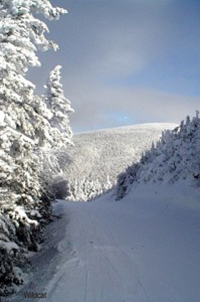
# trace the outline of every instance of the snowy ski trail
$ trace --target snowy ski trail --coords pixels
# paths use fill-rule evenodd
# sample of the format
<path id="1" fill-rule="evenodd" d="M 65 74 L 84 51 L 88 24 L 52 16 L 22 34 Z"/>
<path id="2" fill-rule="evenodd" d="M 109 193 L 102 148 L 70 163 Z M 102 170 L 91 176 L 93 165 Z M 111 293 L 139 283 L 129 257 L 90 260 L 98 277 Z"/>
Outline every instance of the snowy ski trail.
<path id="1" fill-rule="evenodd" d="M 189 201 L 189 195 L 185 195 L 182 200 L 177 200 L 177 197 L 167 197 L 159 193 L 153 194 L 147 191 L 142 197 L 140 192 L 131 195 L 120 201 L 116 202 L 110 194 L 106 195 L 93 202 L 85 203 L 77 203 L 61 201 L 55 204 L 54 210 L 56 214 L 62 213 L 62 218 L 51 224 L 48 229 L 48 240 L 40 252 L 35 255 L 34 265 L 38 268 L 32 274 L 32 281 L 36 286 L 35 291 L 47 292 L 47 301 L 78 302 L 200 302 L 200 289 L 199 285 L 200 277 L 200 207 L 197 196 Z M 23 290 L 30 288 L 30 283 L 14 297 L 14 301 L 31 301 L 23 298 Z"/>

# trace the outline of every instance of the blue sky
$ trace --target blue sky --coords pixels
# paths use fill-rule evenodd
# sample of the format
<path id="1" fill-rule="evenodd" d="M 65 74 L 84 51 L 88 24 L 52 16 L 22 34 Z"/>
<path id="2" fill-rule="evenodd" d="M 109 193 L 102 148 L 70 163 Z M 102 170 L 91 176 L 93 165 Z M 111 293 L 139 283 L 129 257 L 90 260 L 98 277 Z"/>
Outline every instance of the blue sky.
<path id="1" fill-rule="evenodd" d="M 30 71 L 30 76 L 36 84 L 40 85 L 45 82 L 49 71 L 57 64 L 61 64 L 63 68 L 63 84 L 66 96 L 70 99 L 75 112 L 71 117 L 71 124 L 74 132 L 85 131 L 96 129 L 122 126 L 130 124 L 156 122 L 170 122 L 179 123 L 187 114 L 193 115 L 200 106 L 200 1 L 188 0 L 66 0 L 51 0 L 52 4 L 68 9 L 68 14 L 62 17 L 59 21 L 49 23 L 50 32 L 49 36 L 59 44 L 60 49 L 57 53 L 49 52 L 41 55 L 42 69 Z"/>

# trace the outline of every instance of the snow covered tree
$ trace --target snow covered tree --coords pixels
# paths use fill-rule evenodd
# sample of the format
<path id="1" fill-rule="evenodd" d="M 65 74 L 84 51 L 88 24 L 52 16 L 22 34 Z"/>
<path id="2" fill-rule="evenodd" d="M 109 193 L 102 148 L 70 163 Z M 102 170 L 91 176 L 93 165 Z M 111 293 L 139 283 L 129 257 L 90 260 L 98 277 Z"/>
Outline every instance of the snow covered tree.
<path id="1" fill-rule="evenodd" d="M 38 151 L 40 147 L 50 147 L 56 145 L 55 135 L 51 133 L 52 127 L 49 121 L 53 115 L 44 102 L 42 98 L 34 95 L 35 85 L 26 79 L 27 68 L 40 66 L 40 62 L 36 54 L 38 50 L 45 51 L 59 48 L 56 44 L 45 37 L 48 29 L 45 23 L 37 18 L 40 14 L 50 20 L 59 19 L 60 15 L 65 14 L 65 10 L 61 8 L 54 8 L 48 0 L 0 0 L 0 227 L 1 231 L 0 244 L 0 295 L 10 294 L 23 279 L 20 267 L 23 267 L 26 258 L 23 254 L 30 250 L 37 250 L 37 243 L 40 239 L 41 232 L 50 214 L 49 209 L 50 204 L 48 196 L 44 197 L 46 192 L 40 174 Z M 58 140 L 62 141 L 61 133 Z"/>
<path id="2" fill-rule="evenodd" d="M 113 185 L 110 180 L 109 176 L 107 176 L 107 179 L 105 183 L 102 183 L 98 178 L 94 179 L 92 179 L 91 175 L 87 178 L 83 177 L 82 179 L 78 178 L 71 179 L 71 181 L 68 181 L 68 190 L 66 196 L 69 200 L 78 201 L 90 201 L 109 191 L 113 186 Z"/>
<path id="3" fill-rule="evenodd" d="M 64 94 L 63 87 L 60 81 L 61 79 L 61 73 L 60 71 L 62 67 L 58 65 L 51 71 L 48 80 L 47 84 L 45 85 L 46 91 L 46 95 L 44 96 L 47 107 L 49 109 L 52 114 L 51 118 L 49 120 L 50 124 L 53 129 L 52 130 L 55 134 L 59 135 L 59 133 L 61 133 L 63 139 L 62 144 L 70 143 L 71 141 L 72 133 L 71 129 L 69 125 L 69 121 L 68 114 L 74 112 L 74 111 L 71 106 L 71 105 L 70 101 L 66 98 Z"/>
<path id="4" fill-rule="evenodd" d="M 49 1 L 39 0 L 11 0 L 9 1 L 0 1 L 0 63 L 0 107 L 5 114 L 5 121 L 9 127 L 20 132 L 33 139 L 37 137 L 39 132 L 35 133 L 34 120 L 39 118 L 33 109 L 34 95 L 34 85 L 29 81 L 25 77 L 28 70 L 29 66 L 40 66 L 39 60 L 36 54 L 37 50 L 45 51 L 52 48 L 56 50 L 58 47 L 54 42 L 50 41 L 45 38 L 45 32 L 49 32 L 45 23 L 34 17 L 33 13 L 41 13 L 50 20 L 59 18 L 59 15 L 67 12 L 63 9 L 57 8 L 53 8 Z"/>
<path id="5" fill-rule="evenodd" d="M 62 67 L 58 64 L 50 73 L 47 83 L 44 87 L 46 88 L 46 93 L 41 97 L 36 97 L 35 108 L 39 115 L 43 116 L 42 127 L 40 127 L 41 123 L 39 123 L 40 135 L 40 146 L 43 146 L 39 155 L 41 164 L 40 172 L 46 184 L 46 188 L 53 197 L 57 198 L 63 194 L 56 193 L 55 186 L 66 193 L 67 189 L 65 177 L 63 177 L 63 170 L 66 165 L 70 163 L 70 159 L 66 153 L 66 151 L 62 152 L 61 148 L 66 148 L 68 144 L 72 145 L 72 131 L 69 124 L 69 114 L 73 112 L 70 101 L 65 97 L 62 85 L 60 82 L 61 78 L 60 71 Z"/>
<path id="6" fill-rule="evenodd" d="M 200 184 L 200 145 L 199 141 L 200 135 L 200 124 L 199 111 L 196 111 L 196 116 L 191 119 L 188 115 L 185 122 L 181 122 L 180 126 L 171 131 L 169 130 L 163 132 L 161 138 L 156 145 L 142 155 L 141 161 L 131 166 L 123 173 L 118 177 L 117 194 L 117 199 L 123 198 L 127 193 L 131 185 L 143 182 L 161 183 L 164 182 L 173 184 L 178 181 L 186 180 L 192 184 L 199 186 Z"/>

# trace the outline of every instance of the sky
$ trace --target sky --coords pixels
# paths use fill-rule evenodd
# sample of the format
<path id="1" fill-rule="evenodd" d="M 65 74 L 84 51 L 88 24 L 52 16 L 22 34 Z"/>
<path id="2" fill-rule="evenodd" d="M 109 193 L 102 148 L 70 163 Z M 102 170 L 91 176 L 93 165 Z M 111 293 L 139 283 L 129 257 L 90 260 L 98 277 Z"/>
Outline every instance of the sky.
<path id="1" fill-rule="evenodd" d="M 29 74 L 31 79 L 38 87 L 38 91 L 41 91 L 50 71 L 58 64 L 63 66 L 62 73 L 62 82 L 66 97 L 70 100 L 75 112 L 70 117 L 71 125 L 74 132 L 88 131 L 105 128 L 110 128 L 142 123 L 161 122 L 167 122 L 178 123 L 188 115 L 193 116 L 196 109 L 200 109 L 200 0 L 191 0 L 51 0 L 52 5 L 66 8 L 69 12 L 59 20 L 47 23 L 51 32 L 47 36 L 59 44 L 60 50 L 56 53 L 52 51 L 39 55 L 42 65 L 40 69 L 31 70 Z"/>

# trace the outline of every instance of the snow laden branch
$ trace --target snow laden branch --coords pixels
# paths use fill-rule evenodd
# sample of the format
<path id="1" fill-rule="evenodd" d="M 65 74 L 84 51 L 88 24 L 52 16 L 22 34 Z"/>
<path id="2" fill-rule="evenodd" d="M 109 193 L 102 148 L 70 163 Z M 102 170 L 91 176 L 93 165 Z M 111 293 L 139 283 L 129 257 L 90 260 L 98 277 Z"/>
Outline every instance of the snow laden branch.
<path id="1" fill-rule="evenodd" d="M 69 143 L 72 135 L 71 128 L 67 128 L 68 118 L 60 115 L 68 114 L 67 107 L 63 110 L 59 104 L 66 101 L 59 82 L 59 67 L 57 72 L 58 76 L 57 85 L 59 89 L 55 88 L 59 92 L 54 100 L 54 105 L 50 106 L 50 98 L 45 98 L 35 95 L 35 85 L 25 78 L 29 67 L 37 67 L 41 65 L 37 55 L 37 51 L 57 50 L 58 46 L 52 41 L 47 39 L 48 28 L 44 21 L 40 20 L 39 16 L 52 20 L 57 20 L 62 15 L 66 13 L 65 9 L 52 6 L 49 0 L 0 0 L 0 230 L 0 295 L 8 295 L 15 291 L 17 286 L 23 282 L 23 270 L 27 260 L 26 254 L 29 250 L 36 251 L 41 238 L 42 230 L 50 218 L 51 209 L 50 204 L 50 197 L 47 191 L 47 187 L 41 174 L 41 164 L 39 155 L 45 150 L 59 146 L 63 143 Z M 63 127 L 58 127 L 61 120 Z M 58 109 L 55 108 L 58 101 Z"/>

